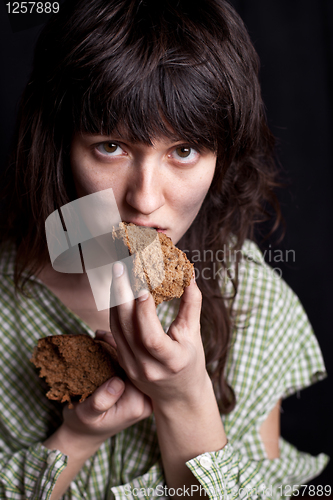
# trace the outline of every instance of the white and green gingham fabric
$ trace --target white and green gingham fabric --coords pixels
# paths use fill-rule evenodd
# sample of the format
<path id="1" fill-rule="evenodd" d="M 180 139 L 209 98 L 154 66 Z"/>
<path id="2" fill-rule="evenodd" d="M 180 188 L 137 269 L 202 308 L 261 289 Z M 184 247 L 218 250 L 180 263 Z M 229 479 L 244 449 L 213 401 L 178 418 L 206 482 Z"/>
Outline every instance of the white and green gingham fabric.
<path id="1" fill-rule="evenodd" d="M 285 490 L 281 486 L 303 484 L 320 473 L 329 459 L 323 454 L 313 457 L 298 450 L 281 438 L 280 445 L 280 459 L 268 460 L 259 433 L 259 428 L 277 401 L 325 377 L 325 369 L 320 350 L 307 318 L 297 298 L 284 282 L 264 263 L 261 254 L 254 243 L 247 241 L 242 250 L 244 257 L 240 266 L 239 289 L 233 308 L 236 312 L 235 323 L 227 368 L 227 377 L 236 394 L 237 402 L 235 409 L 228 415 L 222 417 L 229 443 L 223 450 L 207 452 L 189 461 L 187 465 L 201 485 L 202 497 L 206 489 L 209 499 L 258 498 L 280 498 Z M 38 280 L 32 279 L 30 283 L 34 295 L 30 298 L 15 294 L 13 283 L 13 250 L 9 248 L 3 252 L 0 264 L 0 377 L 1 389 L 0 412 L 0 499 L 49 500 L 56 479 L 67 464 L 67 457 L 59 451 L 46 449 L 41 443 L 61 424 L 61 406 L 45 398 L 45 386 L 29 360 L 39 337 L 55 334 L 80 333 L 94 334 L 86 324 L 70 311 Z M 168 491 L 165 485 L 153 416 L 111 437 L 86 463 L 64 496 L 63 500 L 154 499 L 168 498 Z M 175 315 L 175 305 L 171 302 L 158 306 L 158 315 L 166 330 Z M 220 277 L 224 294 L 232 293 L 231 282 Z M 191 490 L 184 489 L 178 495 L 190 498 Z"/>

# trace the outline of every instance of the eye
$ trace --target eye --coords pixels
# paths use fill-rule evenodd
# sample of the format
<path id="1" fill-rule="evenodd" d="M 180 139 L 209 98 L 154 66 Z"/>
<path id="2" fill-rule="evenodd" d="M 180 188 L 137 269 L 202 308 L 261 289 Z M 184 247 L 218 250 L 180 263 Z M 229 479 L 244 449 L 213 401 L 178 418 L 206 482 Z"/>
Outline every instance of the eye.
<path id="1" fill-rule="evenodd" d="M 195 149 L 189 146 L 178 146 L 171 154 L 172 157 L 178 161 L 185 162 L 183 163 L 194 161 L 197 157 L 200 154 Z"/>
<path id="2" fill-rule="evenodd" d="M 117 144 L 111 141 L 107 142 L 103 142 L 97 146 L 97 150 L 102 154 L 108 156 L 118 156 L 120 155 L 124 152 L 122 148 Z"/>

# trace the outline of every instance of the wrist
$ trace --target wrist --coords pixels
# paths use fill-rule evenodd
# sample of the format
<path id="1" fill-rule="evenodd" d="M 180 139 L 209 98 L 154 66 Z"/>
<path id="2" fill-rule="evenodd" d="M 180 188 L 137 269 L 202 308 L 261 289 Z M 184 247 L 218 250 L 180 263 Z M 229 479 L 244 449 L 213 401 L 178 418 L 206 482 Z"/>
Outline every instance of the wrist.
<path id="1" fill-rule="evenodd" d="M 200 384 L 196 383 L 189 384 L 189 390 L 177 396 L 173 395 L 173 397 L 163 398 L 163 391 L 162 393 L 162 397 L 158 398 L 152 398 L 153 409 L 154 413 L 159 413 L 167 417 L 173 417 L 177 411 L 188 411 L 193 413 L 200 412 L 205 408 L 210 407 L 218 410 L 217 404 L 212 383 L 207 371 L 205 375 L 200 382 Z"/>
<path id="2" fill-rule="evenodd" d="M 202 386 L 206 385 L 206 393 L 201 393 L 200 398 L 196 397 L 191 400 L 189 405 L 185 400 L 182 405 L 177 401 L 173 401 L 168 405 L 157 402 L 153 402 L 154 413 L 155 417 L 157 432 L 164 468 L 166 472 L 166 478 L 169 486 L 180 485 L 186 470 L 185 463 L 189 460 L 194 458 L 206 452 L 212 452 L 220 450 L 227 444 L 227 439 L 215 396 L 210 378 L 208 382 L 203 381 Z M 175 483 L 173 478 L 180 476 L 180 480 Z M 183 473 L 179 474 L 182 469 Z"/>
<path id="3" fill-rule="evenodd" d="M 104 441 L 100 436 L 94 436 L 94 435 L 78 433 L 67 427 L 64 422 L 43 444 L 47 449 L 57 449 L 75 461 L 84 461 L 91 457 L 99 448 Z"/>
<path id="4" fill-rule="evenodd" d="M 179 428 L 186 429 L 192 429 L 192 432 L 198 433 L 198 429 L 214 429 L 212 444 L 217 446 L 209 447 L 202 451 L 213 451 L 223 448 L 227 442 L 227 440 L 217 403 L 211 380 L 207 373 L 207 379 L 202 385 L 198 393 L 194 393 L 189 397 L 182 400 L 175 400 L 166 402 L 153 401 L 153 409 L 157 426 L 171 433 L 178 433 Z M 204 431 L 205 436 L 207 431 Z"/>

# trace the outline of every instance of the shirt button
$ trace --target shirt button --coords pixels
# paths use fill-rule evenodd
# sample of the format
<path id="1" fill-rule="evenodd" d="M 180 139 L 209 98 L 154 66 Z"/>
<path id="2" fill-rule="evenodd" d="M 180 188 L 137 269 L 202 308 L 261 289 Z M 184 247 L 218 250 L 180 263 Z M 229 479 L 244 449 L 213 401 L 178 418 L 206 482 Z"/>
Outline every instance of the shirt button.
<path id="1" fill-rule="evenodd" d="M 200 461 L 201 466 L 202 466 L 207 469 L 209 469 L 212 465 L 212 459 L 208 456 L 202 456 L 199 461 Z"/>
<path id="2" fill-rule="evenodd" d="M 58 454 L 59 453 L 55 451 L 51 453 L 50 452 L 49 456 L 48 456 L 46 461 L 48 465 L 51 465 L 55 460 Z"/>

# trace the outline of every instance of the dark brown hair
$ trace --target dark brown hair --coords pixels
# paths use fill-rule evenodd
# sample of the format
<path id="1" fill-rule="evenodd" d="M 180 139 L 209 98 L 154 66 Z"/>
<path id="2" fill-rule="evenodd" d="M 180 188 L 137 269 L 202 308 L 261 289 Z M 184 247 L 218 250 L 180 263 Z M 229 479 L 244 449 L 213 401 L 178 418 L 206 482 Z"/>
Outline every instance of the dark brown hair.
<path id="1" fill-rule="evenodd" d="M 5 195 L 7 219 L 2 231 L 2 239 L 14 241 L 17 248 L 15 284 L 23 290 L 22 272 L 27 269 L 32 274 L 48 259 L 44 225 L 49 214 L 76 197 L 72 182 L 69 155 L 72 136 L 75 131 L 109 134 L 120 126 L 125 129 L 131 140 L 151 144 L 152 138 L 160 136 L 176 136 L 198 148 L 206 148 L 217 153 L 217 166 L 212 184 L 196 219 L 180 243 L 185 249 L 210 249 L 214 252 L 228 244 L 233 234 L 235 250 L 241 248 L 245 238 L 252 237 L 255 223 L 265 216 L 268 203 L 278 208 L 274 192 L 275 180 L 273 156 L 274 141 L 266 123 L 258 78 L 258 58 L 241 19 L 227 2 L 222 0 L 206 0 L 200 3 L 189 0 L 68 0 L 41 33 L 36 47 L 33 71 L 21 102 L 15 149 L 7 173 Z M 199 277 L 197 281 L 203 293 L 202 326 L 206 357 L 221 409 L 225 413 L 230 412 L 235 405 L 235 395 L 225 380 L 224 372 L 231 334 L 232 320 L 216 279 L 204 280 L 198 263 Z"/>

